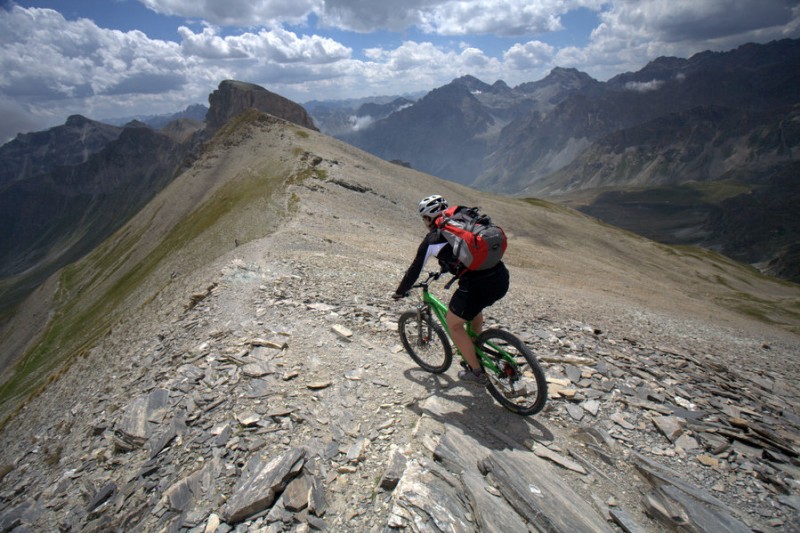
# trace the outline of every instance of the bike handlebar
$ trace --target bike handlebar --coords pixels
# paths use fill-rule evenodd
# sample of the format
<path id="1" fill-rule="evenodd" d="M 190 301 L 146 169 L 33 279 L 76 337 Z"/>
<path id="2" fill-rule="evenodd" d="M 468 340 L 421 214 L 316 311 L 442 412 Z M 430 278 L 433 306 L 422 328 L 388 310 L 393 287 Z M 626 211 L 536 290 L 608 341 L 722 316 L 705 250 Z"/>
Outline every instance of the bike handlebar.
<path id="1" fill-rule="evenodd" d="M 441 277 L 444 272 L 429 272 L 426 280 L 419 282 L 412 286 L 412 288 L 427 288 L 432 281 L 436 281 Z"/>

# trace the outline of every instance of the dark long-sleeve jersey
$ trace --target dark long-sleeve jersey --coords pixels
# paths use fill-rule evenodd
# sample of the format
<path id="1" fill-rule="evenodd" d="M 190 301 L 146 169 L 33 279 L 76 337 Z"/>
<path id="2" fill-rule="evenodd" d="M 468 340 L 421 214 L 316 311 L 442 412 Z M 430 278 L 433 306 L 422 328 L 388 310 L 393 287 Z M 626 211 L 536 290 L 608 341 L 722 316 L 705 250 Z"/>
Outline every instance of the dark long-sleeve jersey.
<path id="1" fill-rule="evenodd" d="M 452 247 L 446 240 L 439 230 L 435 228 L 426 235 L 419 247 L 415 257 L 405 274 L 396 291 L 397 294 L 404 294 L 410 290 L 420 275 L 427 262 L 430 257 L 436 257 L 442 270 L 448 271 L 454 274 L 456 273 L 457 258 L 454 255 Z"/>

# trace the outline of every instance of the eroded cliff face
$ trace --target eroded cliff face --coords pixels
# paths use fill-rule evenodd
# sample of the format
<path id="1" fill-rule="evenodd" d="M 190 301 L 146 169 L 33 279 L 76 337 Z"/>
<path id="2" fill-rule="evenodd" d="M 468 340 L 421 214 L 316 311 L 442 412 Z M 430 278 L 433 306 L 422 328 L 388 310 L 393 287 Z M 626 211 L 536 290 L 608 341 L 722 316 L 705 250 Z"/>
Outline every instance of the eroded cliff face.
<path id="1" fill-rule="evenodd" d="M 207 129 L 212 132 L 217 130 L 232 118 L 247 109 L 253 108 L 307 128 L 318 131 L 310 117 L 302 106 L 290 100 L 254 84 L 231 80 L 224 80 L 214 92 L 209 95 L 210 108 L 206 116 Z"/>
<path id="2" fill-rule="evenodd" d="M 11 141 L 0 147 L 0 191 L 3 191 L 15 183 L 52 171 L 54 167 L 79 165 L 86 162 L 92 155 L 98 153 L 121 135 L 123 128 L 101 123 L 79 115 L 71 115 L 64 124 L 44 131 L 21 134 Z"/>

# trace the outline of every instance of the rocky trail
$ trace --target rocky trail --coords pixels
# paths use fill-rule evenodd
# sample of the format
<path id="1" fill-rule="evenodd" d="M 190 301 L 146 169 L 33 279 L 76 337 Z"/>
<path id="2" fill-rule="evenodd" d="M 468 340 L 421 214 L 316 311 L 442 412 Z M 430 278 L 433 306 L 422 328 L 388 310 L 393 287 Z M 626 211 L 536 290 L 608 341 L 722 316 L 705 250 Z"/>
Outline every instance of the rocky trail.
<path id="1" fill-rule="evenodd" d="M 394 283 L 385 269 L 362 269 L 344 256 L 336 269 L 325 268 L 330 256 L 279 239 L 272 252 L 263 257 L 246 247 L 180 301 L 155 299 L 136 334 L 122 324 L 19 414 L 15 431 L 3 434 L 0 527 L 3 531 L 387 531 L 396 529 L 416 531 L 800 531 L 798 391 L 787 375 L 727 364 L 715 354 L 652 342 L 631 328 L 625 336 L 558 316 L 533 316 L 521 300 L 511 297 L 488 312 L 489 322 L 514 330 L 533 348 L 547 369 L 550 399 L 544 412 L 527 419 L 503 410 L 480 386 L 458 384 L 454 368 L 439 377 L 420 371 L 400 347 L 395 320 L 413 301 L 396 303 L 386 298 Z"/>
<path id="2" fill-rule="evenodd" d="M 194 194 L 218 199 L 231 210 L 212 211 L 214 223 L 167 254 L 150 275 L 122 304 L 111 329 L 23 405 L 0 432 L 0 531 L 173 532 L 387 531 L 516 532 L 800 531 L 800 398 L 797 336 L 774 324 L 791 325 L 792 314 L 770 314 L 784 287 L 743 274 L 728 264 L 712 263 L 607 228 L 559 208 L 488 197 L 376 159 L 311 132 L 288 129 L 275 119 L 258 119 L 200 159 L 138 217 L 157 225 L 130 226 L 146 239 L 165 239 L 171 216 L 191 226 L 190 213 L 206 212 Z M 513 290 L 487 313 L 487 327 L 498 325 L 519 335 L 541 359 L 549 380 L 549 405 L 535 417 L 522 418 L 500 407 L 482 387 L 458 383 L 455 367 L 438 377 L 419 370 L 401 347 L 395 320 L 416 302 L 390 300 L 422 229 L 413 207 L 424 189 L 442 191 L 453 203 L 480 202 L 516 233 L 507 255 Z M 739 301 L 765 306 L 768 324 L 719 304 Z M 152 252 L 144 244 L 124 258 L 135 271 Z M 77 294 L 99 275 L 86 262 Z M 237 198 L 251 196 L 264 201 L 236 203 Z M 434 292 L 445 298 L 442 282 Z"/>

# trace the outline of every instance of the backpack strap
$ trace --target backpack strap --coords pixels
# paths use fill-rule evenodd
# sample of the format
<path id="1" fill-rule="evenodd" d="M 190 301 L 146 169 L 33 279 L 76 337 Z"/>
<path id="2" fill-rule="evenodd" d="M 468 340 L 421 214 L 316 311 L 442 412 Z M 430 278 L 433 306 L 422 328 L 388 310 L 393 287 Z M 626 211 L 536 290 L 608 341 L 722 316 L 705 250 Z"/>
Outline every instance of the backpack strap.
<path id="1" fill-rule="evenodd" d="M 453 206 L 441 212 L 434 221 L 434 224 L 438 227 L 443 227 L 446 223 L 455 213 L 459 206 Z"/>

